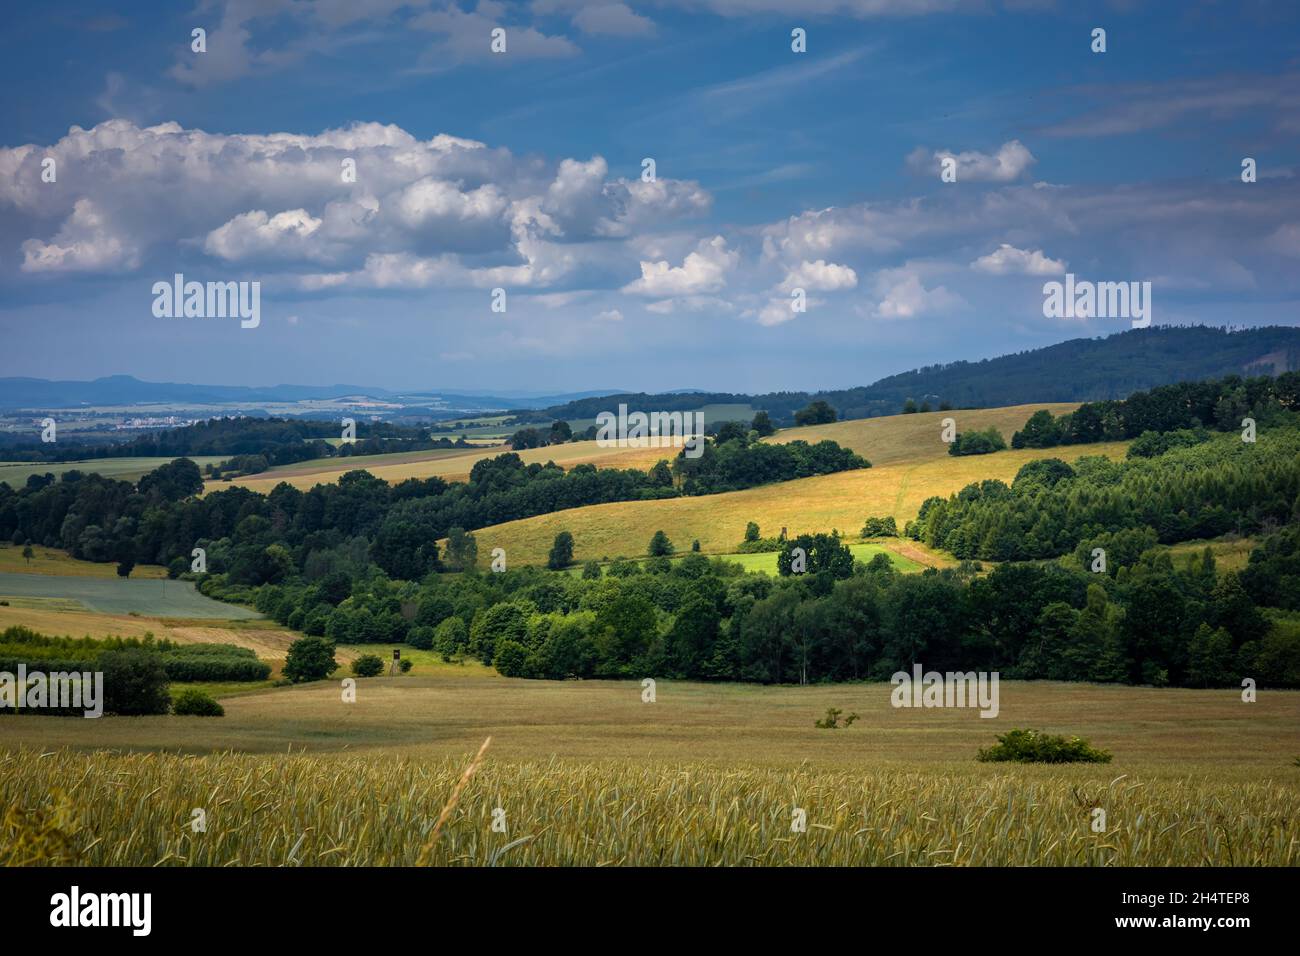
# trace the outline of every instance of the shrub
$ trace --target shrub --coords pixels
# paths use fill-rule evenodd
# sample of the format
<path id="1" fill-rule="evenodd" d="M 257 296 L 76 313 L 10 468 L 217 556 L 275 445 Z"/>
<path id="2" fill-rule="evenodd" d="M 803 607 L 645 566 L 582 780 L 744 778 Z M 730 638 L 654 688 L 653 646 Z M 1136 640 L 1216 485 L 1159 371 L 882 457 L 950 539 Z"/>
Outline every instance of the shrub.
<path id="1" fill-rule="evenodd" d="M 122 715 L 138 715 L 167 714 L 171 707 L 167 675 L 161 656 L 154 652 L 136 648 L 104 652 L 99 658 L 97 668 L 104 673 L 104 712 Z"/>
<path id="2" fill-rule="evenodd" d="M 413 663 L 410 659 L 402 658 L 399 663 L 399 668 L 402 673 L 408 673 L 412 669 Z"/>
<path id="3" fill-rule="evenodd" d="M 361 656 L 352 662 L 351 667 L 352 673 L 359 677 L 372 677 L 380 675 L 383 671 L 384 665 L 383 660 L 376 655 L 367 654 Z"/>
<path id="4" fill-rule="evenodd" d="M 184 688 L 175 697 L 172 705 L 173 713 L 177 715 L 194 716 L 224 716 L 224 709 L 220 703 L 202 691 L 195 688 Z"/>
<path id="5" fill-rule="evenodd" d="M 1062 736 L 1045 734 L 1035 730 L 1015 729 L 999 737 L 996 745 L 979 751 L 978 760 L 986 762 L 1059 763 L 1085 762 L 1090 763 L 1109 763 L 1113 756 L 1108 752 L 1094 748 L 1087 742 L 1078 737 L 1066 738 Z"/>
<path id="6" fill-rule="evenodd" d="M 337 669 L 337 663 L 334 656 L 334 644 L 325 638 L 315 637 L 305 637 L 295 641 L 290 645 L 283 670 L 284 677 L 295 683 L 318 680 L 327 677 Z"/>
<path id="7" fill-rule="evenodd" d="M 865 538 L 880 537 L 898 537 L 898 531 L 896 522 L 893 516 L 889 516 L 882 518 L 868 517 L 861 532 L 861 537 Z"/>

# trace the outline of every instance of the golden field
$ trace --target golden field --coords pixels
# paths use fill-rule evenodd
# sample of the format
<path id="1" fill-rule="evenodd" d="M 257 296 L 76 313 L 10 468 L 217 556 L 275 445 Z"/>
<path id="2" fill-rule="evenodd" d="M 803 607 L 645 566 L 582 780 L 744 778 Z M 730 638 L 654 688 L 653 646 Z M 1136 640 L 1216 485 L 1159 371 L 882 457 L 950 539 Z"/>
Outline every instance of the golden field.
<path id="1" fill-rule="evenodd" d="M 772 688 L 659 682 L 656 703 L 642 704 L 636 682 L 544 682 L 465 676 L 358 680 L 357 703 L 343 704 L 337 681 L 225 698 L 226 718 L 7 718 L 0 764 L 0 862 L 111 865 L 407 865 L 415 863 L 490 865 L 1295 865 L 1300 859 L 1300 768 L 1293 766 L 1300 693 L 1264 691 L 1256 704 L 1242 704 L 1237 692 L 1003 682 L 1001 716 L 989 721 L 974 711 L 892 709 L 887 684 Z M 975 751 L 1017 725 L 1082 736 L 1115 755 L 1108 765 L 1029 766 L 977 763 Z M 488 735 L 493 742 L 432 847 L 433 826 L 464 769 Z M 850 728 L 819 731 L 812 722 L 832 705 L 862 715 Z M 194 807 L 207 810 L 207 831 L 195 834 L 188 826 Z M 1095 806 L 1108 814 L 1104 833 L 1091 831 Z M 806 811 L 806 832 L 792 831 L 793 809 Z M 491 830 L 495 809 L 505 812 L 506 833 Z"/>
<path id="2" fill-rule="evenodd" d="M 655 530 L 665 530 L 679 552 L 688 549 L 697 538 L 704 553 L 723 554 L 736 550 L 749 520 L 758 522 L 765 536 L 774 536 L 785 526 L 790 534 L 838 531 L 856 538 L 868 516 L 894 516 L 900 531 L 927 497 L 946 496 L 977 480 L 1000 479 L 1009 483 L 1025 462 L 1053 456 L 1069 461 L 1090 454 L 1122 459 L 1128 445 L 1127 441 L 1060 448 L 1009 450 L 986 455 L 954 457 L 945 454 L 915 462 L 908 461 L 713 495 L 595 505 L 505 523 L 474 531 L 480 556 L 488 555 L 493 547 L 505 547 L 509 563 L 530 564 L 544 563 L 557 533 L 567 530 L 575 536 L 574 561 L 643 555 Z M 914 542 L 901 542 L 899 546 L 921 551 Z M 902 550 L 906 557 L 935 564 Z"/>

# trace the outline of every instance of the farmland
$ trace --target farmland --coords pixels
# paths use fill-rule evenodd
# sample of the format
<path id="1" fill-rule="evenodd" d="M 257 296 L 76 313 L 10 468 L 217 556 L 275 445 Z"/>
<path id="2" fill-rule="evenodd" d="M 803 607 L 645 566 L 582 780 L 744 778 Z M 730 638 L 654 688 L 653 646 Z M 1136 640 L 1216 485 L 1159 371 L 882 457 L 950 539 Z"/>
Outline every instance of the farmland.
<path id="1" fill-rule="evenodd" d="M 0 462 L 0 482 L 5 482 L 15 488 L 22 487 L 31 475 L 53 474 L 57 477 L 67 471 L 91 472 L 119 480 L 135 481 L 147 473 L 172 460 L 166 457 L 120 457 L 44 463 L 18 462 Z M 219 456 L 196 456 L 192 459 L 202 468 L 208 464 L 217 464 L 223 459 Z"/>
<path id="2" fill-rule="evenodd" d="M 522 564 L 544 563 L 556 534 L 566 529 L 575 536 L 575 561 L 642 555 L 654 531 L 664 528 L 680 551 L 698 539 L 705 554 L 726 554 L 736 550 L 749 520 L 759 523 L 764 535 L 775 535 L 785 526 L 790 534 L 838 531 L 856 537 L 867 516 L 893 516 L 901 529 L 928 496 L 953 494 L 969 483 L 987 479 L 1013 480 L 1020 467 L 1031 460 L 1057 456 L 1069 461 L 1090 454 L 1122 459 L 1127 442 L 1072 446 L 1068 448 L 1010 450 L 989 455 L 951 457 L 944 454 L 936 433 L 935 443 L 941 449 L 936 457 L 915 462 L 908 461 L 713 495 L 595 505 L 504 523 L 474 532 L 482 555 L 499 546 L 506 549 L 510 561 Z"/>
<path id="3" fill-rule="evenodd" d="M 0 801 L 62 815 L 70 843 L 66 861 L 99 864 L 363 865 L 416 863 L 457 777 L 488 735 L 492 746 L 427 861 L 439 864 L 550 864 L 1115 865 L 1174 864 L 1294 865 L 1297 861 L 1300 771 L 1292 765 L 1300 692 L 1270 692 L 1249 706 L 1234 692 L 1004 682 L 1000 718 L 984 720 L 973 710 L 893 710 L 887 684 L 769 688 L 659 682 L 656 703 L 646 705 L 635 682 L 524 682 L 470 673 L 452 676 L 377 678 L 359 681 L 356 704 L 342 704 L 336 682 L 225 697 L 226 718 L 11 719 L 0 759 Z M 974 752 L 1013 725 L 1081 735 L 1115 754 L 1105 766 L 1031 767 L 977 764 Z M 829 706 L 855 711 L 862 719 L 844 730 L 818 730 L 812 724 Z M 194 806 L 209 808 L 209 831 L 198 837 L 183 826 Z M 1105 808 L 1110 822 L 1102 835 L 1089 827 L 1093 806 Z M 792 807 L 807 810 L 807 833 L 791 832 Z M 491 832 L 491 813 L 506 810 L 507 834 Z M 10 820 L 6 853 L 20 845 Z"/>

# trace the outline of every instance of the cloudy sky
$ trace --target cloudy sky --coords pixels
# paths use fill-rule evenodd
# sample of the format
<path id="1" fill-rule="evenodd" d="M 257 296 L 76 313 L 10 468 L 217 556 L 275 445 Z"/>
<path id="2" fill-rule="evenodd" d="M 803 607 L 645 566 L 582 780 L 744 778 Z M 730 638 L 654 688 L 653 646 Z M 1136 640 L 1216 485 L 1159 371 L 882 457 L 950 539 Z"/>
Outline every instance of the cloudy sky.
<path id="1" fill-rule="evenodd" d="M 348 382 L 397 388 L 566 391 L 594 388 L 766 390 L 847 387 L 923 364 L 985 357 L 1127 328 L 1125 319 L 1044 319 L 1042 284 L 1067 272 L 1096 281 L 1151 281 L 1154 323 L 1295 324 L 1300 283 L 1300 8 L 1292 2 L 1076 2 L 1072 0 L 531 0 L 204 0 L 198 4 L 138 2 L 11 5 L 0 49 L 0 374 L 77 379 L 124 373 L 152 380 L 239 384 Z M 154 317 L 152 285 L 178 272 L 188 280 L 261 282 L 261 325 L 242 329 L 238 320 Z M 943 158 L 954 159 L 957 182 L 940 181 Z M 1257 182 L 1242 182 L 1244 158 L 1256 160 Z M 793 29 L 806 30 L 806 53 L 792 50 Z M 1106 52 L 1092 52 L 1095 27 L 1105 28 Z M 206 52 L 192 50 L 194 29 L 206 30 Z M 493 312 L 493 289 L 505 289 L 505 312 Z M 496 28 L 504 30 L 505 53 L 491 51 Z"/>

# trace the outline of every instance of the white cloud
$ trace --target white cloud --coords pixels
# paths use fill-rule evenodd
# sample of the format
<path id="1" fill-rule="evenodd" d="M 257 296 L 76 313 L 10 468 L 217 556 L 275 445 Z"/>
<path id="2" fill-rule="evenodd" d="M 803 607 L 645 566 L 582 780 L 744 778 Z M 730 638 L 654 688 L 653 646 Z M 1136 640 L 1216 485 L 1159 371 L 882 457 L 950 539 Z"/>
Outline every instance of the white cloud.
<path id="1" fill-rule="evenodd" d="M 726 286 L 726 274 L 738 264 L 738 254 L 728 250 L 726 240 L 720 234 L 708 240 L 702 240 L 694 251 L 686 256 L 681 266 L 671 266 L 667 260 L 640 262 L 642 277 L 623 287 L 625 293 L 659 298 L 695 295 L 716 292 Z"/>
<path id="2" fill-rule="evenodd" d="M 321 220 L 311 216 L 302 208 L 279 213 L 270 217 L 264 210 L 256 210 L 241 214 L 209 233 L 204 241 L 204 248 L 207 253 L 226 260 L 238 260 L 253 256 L 284 256 L 302 252 L 308 239 L 321 227 Z"/>
<path id="3" fill-rule="evenodd" d="M 101 209 L 88 199 L 76 200 L 73 211 L 50 242 L 30 238 L 22 243 L 23 261 L 21 268 L 26 272 L 95 272 L 120 269 L 135 269 L 139 263 L 138 248 L 127 238 L 118 234 Z"/>
<path id="4" fill-rule="evenodd" d="M 619 322 L 623 321 L 624 316 L 620 310 L 616 309 L 603 310 L 595 315 L 595 319 L 602 321 Z"/>
<path id="5" fill-rule="evenodd" d="M 1025 146 L 1016 139 L 1004 143 L 994 155 L 972 150 L 956 153 L 950 150 L 936 150 L 931 152 L 919 147 L 907 157 L 908 166 L 916 173 L 938 177 L 941 171 L 943 158 L 952 158 L 956 159 L 956 182 L 992 182 L 1005 183 L 1017 180 L 1037 161 Z"/>
<path id="6" fill-rule="evenodd" d="M 808 291 L 836 291 L 855 288 L 858 281 L 857 274 L 852 268 L 818 259 L 814 262 L 804 260 L 788 272 L 778 289 L 788 294 L 798 287 Z"/>
<path id="7" fill-rule="evenodd" d="M 880 297 L 874 309 L 874 315 L 879 318 L 905 320 L 957 310 L 967 306 L 964 300 L 941 285 L 931 289 L 926 289 L 919 275 L 909 267 L 883 270 L 876 275 L 874 281 L 875 293 Z"/>
<path id="8" fill-rule="evenodd" d="M 1065 261 L 1052 259 L 1046 256 L 1042 250 L 1023 250 L 1003 242 L 997 250 L 976 260 L 970 264 L 972 269 L 994 275 L 1020 274 L 1025 275 L 1057 275 L 1064 274 L 1066 267 Z"/>

